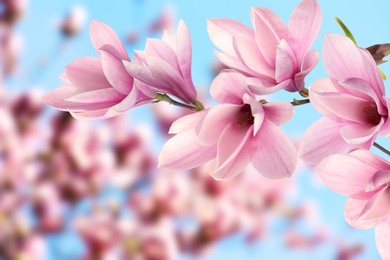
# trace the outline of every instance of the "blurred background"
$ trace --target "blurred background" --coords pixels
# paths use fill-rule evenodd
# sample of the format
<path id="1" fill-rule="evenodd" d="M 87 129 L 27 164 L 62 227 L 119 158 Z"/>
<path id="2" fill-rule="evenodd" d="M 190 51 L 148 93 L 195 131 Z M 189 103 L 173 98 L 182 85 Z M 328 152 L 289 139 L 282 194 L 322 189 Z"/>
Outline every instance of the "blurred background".
<path id="1" fill-rule="evenodd" d="M 175 109 L 167 104 L 157 104 L 133 109 L 123 116 L 104 121 L 84 122 L 73 120 L 68 113 L 59 112 L 40 103 L 42 94 L 61 85 L 60 75 L 67 64 L 82 56 L 97 56 L 89 39 L 88 30 L 91 19 L 101 20 L 113 27 L 127 48 L 131 58 L 135 49 L 143 49 L 147 37 L 159 38 L 164 29 L 174 30 L 180 18 L 186 22 L 191 32 L 193 51 L 193 77 L 201 99 L 207 107 L 213 104 L 208 92 L 212 80 L 223 67 L 216 61 L 207 32 L 207 18 L 231 18 L 250 25 L 249 8 L 261 6 L 273 9 L 286 23 L 298 0 L 215 0 L 211 1 L 117 0 L 107 1 L 85 0 L 0 0 L 0 259 L 195 259 L 377 259 L 373 230 L 355 230 L 344 221 L 343 207 L 346 199 L 327 189 L 311 169 L 300 163 L 292 179 L 277 181 L 266 180 L 251 168 L 230 181 L 214 181 L 203 166 L 188 172 L 169 172 L 156 169 L 156 160 L 162 144 L 169 138 L 167 131 L 172 121 L 189 112 Z M 361 47 L 390 42 L 390 2 L 386 0 L 319 0 L 323 15 L 323 25 L 319 36 L 313 48 L 320 52 L 324 33 L 342 33 L 333 17 L 339 16 L 350 29 Z M 298 146 L 305 129 L 321 116 L 309 105 L 297 107 L 294 119 L 283 127 Z M 327 76 L 321 61 L 305 82 L 309 85 L 318 78 Z M 292 101 L 293 93 L 272 95 L 273 100 Z M 388 148 L 390 144 L 388 139 L 378 139 L 379 143 Z M 390 76 L 390 66 L 384 63 L 382 70 Z"/>

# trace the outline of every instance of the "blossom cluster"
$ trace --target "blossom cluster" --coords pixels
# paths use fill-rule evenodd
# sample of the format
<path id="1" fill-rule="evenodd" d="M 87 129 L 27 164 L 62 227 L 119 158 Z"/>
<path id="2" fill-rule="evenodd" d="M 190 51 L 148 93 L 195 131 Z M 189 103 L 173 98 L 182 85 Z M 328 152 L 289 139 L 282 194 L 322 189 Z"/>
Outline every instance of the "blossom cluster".
<path id="1" fill-rule="evenodd" d="M 311 49 L 320 31 L 322 20 L 321 10 L 317 0 L 302 0 L 295 8 L 287 25 L 271 10 L 261 7 L 251 8 L 250 13 L 252 27 L 228 18 L 209 19 L 207 27 L 210 38 L 217 49 L 215 55 L 225 68 L 215 77 L 210 87 L 210 94 L 217 104 L 206 108 L 200 99 L 192 77 L 192 44 L 188 26 L 181 19 L 175 32 L 165 30 L 161 39 L 147 38 L 144 50 L 137 50 L 131 59 L 119 37 L 109 25 L 95 19 L 90 26 L 90 38 L 99 57 L 82 57 L 69 64 L 62 75 L 63 85 L 42 97 L 44 102 L 60 110 L 67 111 L 77 119 L 106 119 L 120 115 L 133 107 L 160 102 L 165 102 L 189 110 L 170 125 L 168 133 L 175 135 L 163 145 L 157 163 L 161 171 L 204 171 L 214 179 L 247 178 L 247 174 L 237 175 L 248 170 L 249 165 L 265 177 L 275 179 L 291 177 L 300 159 L 314 168 L 325 184 L 338 193 L 350 197 L 344 209 L 347 221 L 356 228 L 367 228 L 375 226 L 378 252 L 385 259 L 390 259 L 390 163 L 369 150 L 374 146 L 379 148 L 389 156 L 389 151 L 376 142 L 378 135 L 388 140 L 390 133 L 390 99 L 386 97 L 384 75 L 377 66 L 390 51 L 380 44 L 378 48 L 360 48 L 346 27 L 342 26 L 347 35 L 326 34 L 321 54 L 328 77 L 316 80 L 308 87 L 306 77 L 319 62 L 320 54 Z M 159 222 L 161 214 L 176 212 L 193 188 L 199 186 L 197 179 L 190 184 L 175 175 L 160 185 L 173 185 L 172 191 L 158 185 L 151 198 L 140 195 L 131 200 L 132 209 L 139 211 L 142 221 L 158 223 L 161 237 L 149 240 L 145 238 L 154 233 L 153 229 L 138 230 L 139 222 L 125 224 L 124 233 L 118 232 L 114 215 L 98 214 L 90 221 L 80 220 L 82 235 L 88 242 L 92 252 L 102 254 L 111 253 L 113 237 L 120 236 L 129 243 L 126 248 L 141 250 L 149 247 L 160 249 L 160 242 L 169 243 L 164 246 L 169 260 L 175 250 L 163 230 L 170 227 L 165 221 Z M 235 230 L 237 223 L 231 208 L 223 200 L 209 216 L 199 216 L 200 230 L 194 234 L 180 234 L 181 246 L 190 251 L 197 251 L 198 247 Z M 72 196 L 83 196 L 103 183 L 96 174 L 89 174 L 90 167 L 98 169 L 105 175 L 111 172 L 111 162 L 83 160 L 80 173 L 72 168 L 73 176 L 62 176 L 60 171 L 54 175 L 61 180 L 61 184 L 70 186 Z M 324 116 L 308 128 L 298 147 L 280 127 L 290 121 L 294 115 L 294 107 L 309 103 Z M 43 154 L 42 158 L 60 165 L 69 154 L 58 155 L 55 150 Z M 273 101 L 271 94 L 285 90 L 295 97 L 290 101 Z M 90 157 L 96 149 L 87 147 L 99 145 L 99 141 L 81 138 L 79 144 L 85 144 Z M 62 167 L 75 167 L 84 154 L 73 145 L 67 148 L 77 155 L 72 160 L 74 164 Z M 68 183 L 87 177 L 88 186 L 82 181 L 77 186 Z M 54 148 L 61 144 L 61 136 L 53 138 Z M 228 215 L 226 222 L 217 218 L 221 215 Z M 195 189 L 192 193 L 201 196 L 202 192 Z M 202 204 L 208 204 L 208 199 L 200 198 Z M 241 203 L 234 200 L 234 207 L 239 208 Z M 242 193 L 249 193 L 250 189 L 245 186 Z M 44 192 L 52 192 L 45 185 Z M 95 155 L 108 159 L 108 155 Z M 19 167 L 21 163 L 15 163 L 12 167 Z M 83 129 L 73 129 L 79 134 Z M 105 226 L 97 231 L 95 226 Z"/>

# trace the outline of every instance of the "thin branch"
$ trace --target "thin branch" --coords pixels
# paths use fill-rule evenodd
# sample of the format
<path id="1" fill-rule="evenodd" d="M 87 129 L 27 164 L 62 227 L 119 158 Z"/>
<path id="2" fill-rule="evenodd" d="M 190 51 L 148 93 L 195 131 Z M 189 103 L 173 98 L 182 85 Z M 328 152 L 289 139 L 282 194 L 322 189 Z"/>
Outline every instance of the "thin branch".
<path id="1" fill-rule="evenodd" d="M 373 146 L 374 146 L 381 151 L 387 155 L 390 156 L 390 151 L 385 148 L 382 146 L 375 142 L 374 142 Z"/>
<path id="2" fill-rule="evenodd" d="M 310 99 L 306 99 L 300 100 L 294 98 L 292 102 L 289 102 L 294 106 L 298 106 L 310 103 Z"/>

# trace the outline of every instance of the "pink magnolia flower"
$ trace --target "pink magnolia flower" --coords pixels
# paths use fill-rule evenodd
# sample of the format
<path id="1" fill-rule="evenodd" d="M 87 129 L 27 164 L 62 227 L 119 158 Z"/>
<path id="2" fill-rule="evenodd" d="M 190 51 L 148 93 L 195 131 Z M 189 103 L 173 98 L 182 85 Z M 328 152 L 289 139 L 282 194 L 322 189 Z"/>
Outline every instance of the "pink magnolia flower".
<path id="1" fill-rule="evenodd" d="M 178 98 L 187 103 L 196 103 L 197 93 L 195 87 L 192 81 L 191 71 L 192 53 L 191 40 L 189 31 L 184 21 L 180 21 L 177 30 L 177 35 L 172 35 L 165 31 L 161 40 L 157 39 L 147 39 L 146 45 L 144 51 L 136 51 L 135 58 L 140 62 L 134 63 L 123 61 L 127 71 L 137 79 L 151 86 L 157 91 L 163 93 L 170 94 Z"/>
<path id="2" fill-rule="evenodd" d="M 356 150 L 347 155 L 337 154 L 331 155 L 326 158 L 316 167 L 316 171 L 320 176 L 327 186 L 337 193 L 348 197 L 345 207 L 345 217 L 348 223 L 359 229 L 366 229 L 375 226 L 377 248 L 383 259 L 390 259 L 390 163 L 366 150 Z"/>
<path id="3" fill-rule="evenodd" d="M 283 22 L 274 12 L 265 8 L 252 8 L 251 13 L 251 19 L 254 30 L 239 22 L 229 19 L 211 19 L 208 23 L 208 29 L 211 40 L 222 52 L 216 52 L 216 56 L 223 64 L 240 72 L 247 76 L 246 82 L 253 92 L 260 95 L 271 93 L 280 89 L 284 89 L 291 92 L 300 91 L 304 86 L 304 78 L 315 66 L 318 62 L 319 56 L 317 52 L 309 49 L 317 37 L 321 24 L 321 12 L 318 4 L 316 0 L 303 0 L 296 8 L 293 13 L 287 27 Z"/>
<path id="4" fill-rule="evenodd" d="M 310 90 L 310 100 L 313 105 L 324 117 L 313 124 L 306 132 L 303 138 L 300 151 L 302 159 L 310 165 L 316 165 L 329 154 L 347 152 L 357 148 L 369 149 L 378 134 L 385 136 L 390 136 L 389 106 L 390 100 L 385 97 L 385 87 L 373 58 L 366 50 L 360 49 L 346 36 L 338 35 L 327 35 L 324 41 L 323 49 L 324 63 L 330 79 L 320 79 L 314 82 Z"/>
<path id="5" fill-rule="evenodd" d="M 43 98 L 44 102 L 60 110 L 70 111 L 74 117 L 95 119 L 115 116 L 133 107 L 146 103 L 150 103 L 155 98 L 155 91 L 145 84 L 133 78 L 126 70 L 121 60 L 131 61 L 122 43 L 117 35 L 112 28 L 100 21 L 92 21 L 90 29 L 90 36 L 93 44 L 100 56 L 100 59 L 92 57 L 83 57 L 73 62 L 65 68 L 65 73 L 61 76 L 66 85 L 52 91 Z"/>
<path id="6" fill-rule="evenodd" d="M 244 83 L 244 78 L 241 74 L 230 71 L 225 71 L 216 78 L 211 87 L 211 94 L 220 104 L 213 108 L 183 117 L 174 122 L 169 132 L 177 134 L 165 144 L 160 154 L 159 163 L 160 167 L 175 169 L 190 169 L 212 160 L 212 166 L 211 173 L 214 178 L 222 179 L 234 176 L 243 171 L 249 162 L 264 175 L 271 178 L 278 178 L 290 176 L 294 170 L 297 160 L 296 150 L 293 144 L 277 126 L 289 121 L 293 114 L 293 108 L 291 104 L 283 102 L 275 102 L 264 104 L 256 101 L 255 97 L 248 89 Z"/>

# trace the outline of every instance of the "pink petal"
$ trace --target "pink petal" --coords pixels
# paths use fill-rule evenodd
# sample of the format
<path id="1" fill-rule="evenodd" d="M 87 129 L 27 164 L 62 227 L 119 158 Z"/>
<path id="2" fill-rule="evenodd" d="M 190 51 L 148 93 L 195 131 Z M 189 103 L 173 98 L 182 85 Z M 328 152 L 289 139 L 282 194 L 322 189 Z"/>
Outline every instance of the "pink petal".
<path id="1" fill-rule="evenodd" d="M 182 75 L 184 79 L 192 79 L 191 73 L 192 51 L 192 47 L 190 33 L 187 26 L 183 20 L 180 20 L 177 30 L 177 56 Z"/>
<path id="2" fill-rule="evenodd" d="M 67 111 L 74 111 L 93 110 L 106 108 L 113 105 L 117 103 L 117 100 L 105 101 L 89 103 L 81 100 L 80 102 L 77 101 L 67 100 L 72 97 L 77 90 L 74 86 L 63 86 L 53 90 L 47 94 L 42 98 L 42 101 L 47 104 L 60 110 Z"/>
<path id="3" fill-rule="evenodd" d="M 264 103 L 263 108 L 265 112 L 265 118 L 269 120 L 277 125 L 281 125 L 287 122 L 293 117 L 294 113 L 294 108 L 290 103 L 286 102 L 271 102 L 266 104 L 265 105 Z"/>
<path id="4" fill-rule="evenodd" d="M 228 124 L 235 123 L 237 119 L 238 114 L 242 106 L 227 104 L 221 104 L 210 109 L 196 129 L 196 133 L 201 143 L 205 145 L 209 145 L 217 142 L 219 137 Z"/>
<path id="5" fill-rule="evenodd" d="M 375 136 L 377 135 L 378 131 L 383 124 L 383 118 L 380 123 L 376 126 L 351 124 L 345 126 L 340 129 L 340 133 L 341 135 L 347 143 L 357 145 L 361 145 L 365 147 L 371 147 L 371 146 L 374 141 Z"/>
<path id="6" fill-rule="evenodd" d="M 334 115 L 345 120 L 358 123 L 364 124 L 368 123 L 366 117 L 362 110 L 367 104 L 367 101 L 363 99 L 347 94 L 340 92 L 331 92 L 327 93 L 315 93 L 315 98 L 314 102 L 320 101 L 319 108 L 325 108 L 324 112 L 327 111 L 326 115 Z"/>
<path id="7" fill-rule="evenodd" d="M 223 130 L 218 141 L 218 145 L 216 167 L 215 171 L 210 174 L 216 179 L 225 179 L 233 177 L 240 173 L 245 169 L 248 164 L 250 160 L 249 155 L 249 150 L 247 145 L 253 129 L 245 129 L 236 127 L 234 124 L 230 124 Z"/>
<path id="8" fill-rule="evenodd" d="M 322 79 L 317 79 L 312 85 L 310 89 L 310 99 L 311 103 L 315 108 L 318 111 L 322 114 L 326 116 L 329 116 L 333 114 L 326 104 L 323 104 L 323 102 L 321 102 L 321 98 L 324 93 L 331 93 L 338 92 L 338 91 L 334 86 L 329 78 L 320 78 Z"/>
<path id="9" fill-rule="evenodd" d="M 388 170 L 390 170 L 390 165 L 387 161 L 380 157 L 367 150 L 361 149 L 351 152 L 349 155 L 354 157 L 361 161 L 363 163 L 371 166 L 377 169 Z"/>
<path id="10" fill-rule="evenodd" d="M 211 40 L 217 48 L 227 55 L 232 56 L 236 56 L 235 51 L 233 47 L 233 36 L 238 36 L 236 35 L 242 34 L 253 37 L 253 33 L 252 29 L 241 23 L 231 19 L 209 19 L 207 25 L 209 35 Z"/>
<path id="11" fill-rule="evenodd" d="M 259 77 L 264 77 L 273 80 L 275 72 L 269 65 L 258 48 L 254 37 L 249 37 L 245 35 L 238 35 L 233 37 L 233 46 L 236 53 L 238 57 L 244 65 L 248 67 L 249 70 L 253 71 L 252 75 Z"/>
<path id="12" fill-rule="evenodd" d="M 348 78 L 357 78 L 364 79 L 366 74 L 365 68 L 366 64 L 363 63 L 362 57 L 359 50 L 356 46 L 348 37 L 341 35 L 331 34 L 327 34 L 325 38 L 323 46 L 323 56 L 324 64 L 330 78 L 337 80 L 344 80 Z"/>
<path id="13" fill-rule="evenodd" d="M 249 77 L 245 79 L 246 86 L 247 85 L 251 92 L 257 95 L 266 95 L 271 94 L 279 90 L 284 89 L 294 81 L 290 80 L 287 80 L 277 84 L 274 82 L 258 78 L 249 78 Z"/>
<path id="14" fill-rule="evenodd" d="M 377 170 L 369 165 L 364 164 L 355 158 L 347 155 L 339 154 L 334 154 L 327 157 L 321 161 L 315 169 L 316 172 L 327 186 L 334 191 L 342 195 L 350 197 L 362 192 L 365 191 L 368 182 L 370 178 L 374 175 Z"/>
<path id="15" fill-rule="evenodd" d="M 125 95 L 128 95 L 133 87 L 133 83 L 134 79 L 127 71 L 124 66 L 121 60 L 118 59 L 109 52 L 105 51 L 103 48 L 98 51 L 101 58 L 102 65 L 104 73 L 111 85 L 119 92 Z"/>
<path id="16" fill-rule="evenodd" d="M 340 129 L 343 125 L 327 118 L 323 117 L 310 126 L 306 131 L 303 138 L 300 148 L 300 158 L 304 160 L 308 165 L 313 166 L 317 165 L 321 160 L 329 155 L 336 153 L 342 153 L 353 150 L 356 147 L 347 143 L 342 137 L 340 133 Z"/>
<path id="17" fill-rule="evenodd" d="M 177 54 L 176 53 L 174 49 L 165 42 L 159 39 L 154 39 L 148 38 L 146 43 L 144 52 L 146 56 L 154 56 L 159 58 L 165 61 L 171 65 L 176 71 L 180 71 Z"/>
<path id="18" fill-rule="evenodd" d="M 245 93 L 250 93 L 245 83 L 245 77 L 241 74 L 231 70 L 224 70 L 215 78 L 211 85 L 210 90 L 211 95 L 214 99 L 220 103 L 243 104 L 242 98 Z"/>
<path id="19" fill-rule="evenodd" d="M 90 37 L 95 49 L 98 50 L 105 45 L 109 45 L 113 46 L 123 60 L 129 60 L 128 55 L 121 41 L 115 31 L 110 26 L 100 21 L 94 20 L 91 22 L 90 29 Z"/>
<path id="20" fill-rule="evenodd" d="M 381 257 L 385 260 L 390 259 L 390 221 L 386 220 L 376 226 L 375 231 L 375 238 L 377 246 L 377 248 Z"/>
<path id="21" fill-rule="evenodd" d="M 136 80 L 134 84 L 134 86 L 130 93 L 119 103 L 111 107 L 109 110 L 110 114 L 112 111 L 115 115 L 117 113 L 122 113 L 130 109 L 131 108 L 141 105 L 150 103 L 154 100 L 155 94 L 149 93 L 146 94 L 138 88 L 143 84 Z"/>
<path id="22" fill-rule="evenodd" d="M 175 96 L 188 103 L 192 103 L 196 101 L 197 95 L 194 85 L 184 84 L 183 78 L 182 78 L 180 73 L 177 71 L 169 64 L 165 61 L 159 58 L 148 56 L 147 61 L 148 59 L 148 64 L 151 72 L 156 81 L 157 81 L 161 84 L 155 87 L 165 93 L 170 93 Z"/>
<path id="23" fill-rule="evenodd" d="M 215 54 L 218 60 L 224 65 L 229 68 L 231 68 L 243 74 L 244 75 L 251 75 L 256 72 L 253 71 L 244 64 L 242 63 L 241 59 L 236 56 L 232 56 L 216 51 L 214 51 Z"/>
<path id="24" fill-rule="evenodd" d="M 276 54 L 275 78 L 277 82 L 281 82 L 290 79 L 292 79 L 297 71 L 298 67 L 294 54 L 291 49 L 290 47 L 284 39 L 282 39 L 277 47 Z"/>
<path id="25" fill-rule="evenodd" d="M 89 111 L 77 112 L 70 112 L 73 117 L 78 120 L 94 120 L 107 119 L 107 118 L 119 115 L 119 114 L 120 113 L 107 115 L 107 113 L 108 109 L 107 108 L 103 109 Z"/>
<path id="26" fill-rule="evenodd" d="M 364 220 L 360 219 L 361 214 L 368 201 L 366 200 L 362 200 L 348 199 L 345 205 L 345 218 L 348 223 L 352 226 L 358 229 L 367 229 L 372 227 L 376 225 L 377 221 L 373 220 Z"/>
<path id="27" fill-rule="evenodd" d="M 293 90 L 287 89 L 289 92 L 300 91 L 304 86 L 305 88 L 305 82 L 304 80 L 307 75 L 312 71 L 317 64 L 320 58 L 318 52 L 316 51 L 310 50 L 304 58 L 301 70 L 302 71 L 294 75 L 295 90 L 294 88 Z"/>
<path id="28" fill-rule="evenodd" d="M 270 10 L 263 8 L 256 8 L 251 10 L 251 15 L 252 21 L 254 28 L 257 45 L 263 55 L 265 59 L 272 68 L 276 67 L 275 66 L 276 48 L 283 36 L 278 34 L 285 34 L 284 24 L 282 24 L 274 13 Z"/>
<path id="29" fill-rule="evenodd" d="M 371 178 L 366 187 L 366 191 L 372 191 L 377 189 L 386 184 L 390 183 L 390 170 L 380 170 Z"/>
<path id="30" fill-rule="evenodd" d="M 245 104 L 249 104 L 251 108 L 251 112 L 253 117 L 254 117 L 253 131 L 253 136 L 255 136 L 257 134 L 261 127 L 264 120 L 264 115 L 265 117 L 263 106 L 262 108 L 262 104 L 257 101 L 251 96 L 247 94 L 244 94 L 243 100 Z"/>
<path id="31" fill-rule="evenodd" d="M 378 97 L 381 97 L 385 95 L 385 89 L 384 82 L 381 76 L 378 68 L 371 54 L 365 49 L 359 49 L 360 52 L 362 56 L 363 63 L 364 63 L 366 67 L 365 67 L 367 74 L 367 78 L 363 80 L 369 83 L 370 87 L 371 85 Z"/>
<path id="32" fill-rule="evenodd" d="M 314 42 L 320 30 L 321 25 L 322 21 L 322 16 L 320 8 L 316 0 L 302 0 L 295 9 L 289 21 L 288 26 L 288 41 L 296 56 L 297 61 L 302 61 L 304 57 Z"/>
<path id="33" fill-rule="evenodd" d="M 134 63 L 124 60 L 123 61 L 125 68 L 128 72 L 130 74 L 135 78 L 155 88 L 158 86 L 158 83 L 154 78 L 151 72 L 149 67 L 144 66 L 140 64 Z"/>
<path id="34" fill-rule="evenodd" d="M 71 102 L 90 103 L 117 103 L 121 101 L 122 101 L 125 96 L 114 89 L 112 88 L 104 88 L 106 89 L 101 89 L 87 92 L 79 93 L 81 94 L 74 95 L 66 99 L 66 100 Z"/>
<path id="35" fill-rule="evenodd" d="M 65 75 L 68 81 L 74 85 L 81 86 L 79 87 L 84 91 L 110 87 L 110 85 L 105 76 L 102 67 L 101 62 L 98 58 L 88 57 L 83 57 L 74 61 L 70 64 L 65 67 Z"/>
<path id="36" fill-rule="evenodd" d="M 382 219 L 390 216 L 390 189 L 388 185 L 387 185 L 379 191 L 370 199 L 364 208 L 361 215 L 361 219 L 364 220 L 373 220 Z"/>
<path id="37" fill-rule="evenodd" d="M 291 176 L 295 169 L 297 162 L 297 152 L 295 146 L 287 136 L 275 124 L 268 120 L 264 120 L 261 128 L 258 134 L 251 139 L 250 155 L 253 166 L 263 175 L 272 179 L 288 177 Z"/>
<path id="38" fill-rule="evenodd" d="M 340 82 L 341 85 L 350 88 L 348 89 L 352 89 L 361 93 L 360 95 L 364 95 L 366 100 L 374 100 L 377 106 L 377 107 L 379 114 L 383 115 L 387 115 L 388 111 L 387 106 L 384 102 L 383 98 L 383 92 L 381 96 L 378 96 L 372 86 L 368 85 L 369 84 L 365 81 L 361 79 L 355 78 L 351 78 Z"/>
<path id="39" fill-rule="evenodd" d="M 169 130 L 169 134 L 174 134 L 182 132 L 187 130 L 194 129 L 199 125 L 205 116 L 210 110 L 202 110 L 202 111 L 184 116 L 178 119 L 174 122 L 172 124 Z"/>
<path id="40" fill-rule="evenodd" d="M 210 160 L 216 156 L 216 145 L 205 146 L 200 143 L 193 130 L 188 130 L 176 135 L 165 143 L 160 153 L 158 167 L 161 168 L 174 169 L 187 170 L 198 166 Z"/>

